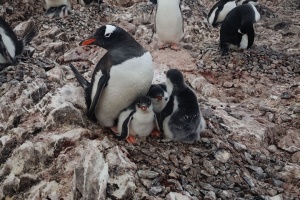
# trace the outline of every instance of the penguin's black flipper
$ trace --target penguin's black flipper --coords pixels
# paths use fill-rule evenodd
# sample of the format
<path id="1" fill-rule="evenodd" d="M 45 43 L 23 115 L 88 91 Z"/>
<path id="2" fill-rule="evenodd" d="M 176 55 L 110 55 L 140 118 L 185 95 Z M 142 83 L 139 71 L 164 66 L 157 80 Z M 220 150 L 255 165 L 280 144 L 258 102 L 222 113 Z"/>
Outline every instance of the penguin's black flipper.
<path id="1" fill-rule="evenodd" d="M 212 25 L 213 27 L 217 27 L 220 23 L 218 23 L 216 22 L 219 16 L 220 11 L 222 10 L 224 6 L 219 6 L 216 11 L 215 14 L 214 19 Z"/>
<path id="2" fill-rule="evenodd" d="M 122 130 L 120 134 L 121 135 L 115 135 L 116 138 L 120 140 L 124 140 L 128 138 L 127 137 L 129 136 L 129 130 L 130 126 L 129 126 L 131 121 L 133 117 L 133 115 L 135 112 L 135 111 L 134 109 L 124 121 L 122 125 Z"/>
<path id="3" fill-rule="evenodd" d="M 5 45 L 3 42 L 2 36 L 0 33 L 0 54 L 2 54 L 2 55 L 5 59 L 9 61 L 10 64 L 14 64 L 15 63 L 15 59 L 13 58 L 12 58 Z"/>
<path id="4" fill-rule="evenodd" d="M 248 30 L 248 34 L 247 32 L 248 38 L 248 46 L 247 47 L 248 49 L 253 45 L 254 41 L 255 34 L 254 30 L 253 25 L 249 27 Z"/>
<path id="5" fill-rule="evenodd" d="M 84 78 L 75 67 L 71 64 L 69 65 L 74 74 L 77 79 L 79 83 L 84 89 L 85 91 L 89 86 L 90 88 L 91 83 Z"/>
<path id="6" fill-rule="evenodd" d="M 99 80 L 98 83 L 96 93 L 92 100 L 90 107 L 88 109 L 87 116 L 88 118 L 92 118 L 94 115 L 95 108 L 102 93 L 105 86 L 106 86 L 109 79 L 109 76 L 105 74 L 103 74 Z"/>

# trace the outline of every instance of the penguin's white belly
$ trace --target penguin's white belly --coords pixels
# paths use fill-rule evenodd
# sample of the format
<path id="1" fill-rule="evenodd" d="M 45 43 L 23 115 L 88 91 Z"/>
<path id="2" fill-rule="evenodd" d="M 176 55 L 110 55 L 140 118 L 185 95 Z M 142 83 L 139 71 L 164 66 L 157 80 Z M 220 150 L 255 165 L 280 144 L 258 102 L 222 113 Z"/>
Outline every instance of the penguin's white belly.
<path id="1" fill-rule="evenodd" d="M 163 2 L 158 2 L 158 7 L 156 15 L 156 30 L 158 42 L 163 44 L 172 43 L 178 43 L 181 39 L 183 36 L 183 20 L 179 6 L 179 3 L 176 3 L 176 0 L 171 0 L 174 2 L 164 2 L 166 0 L 162 0 Z"/>
<path id="2" fill-rule="evenodd" d="M 236 7 L 236 3 L 233 1 L 226 3 L 223 8 L 221 12 L 220 12 L 218 17 L 217 22 L 222 22 L 230 11 L 234 8 Z"/>
<path id="3" fill-rule="evenodd" d="M 248 35 L 247 34 L 243 34 L 242 39 L 240 43 L 240 49 L 247 49 L 248 43 Z"/>
<path id="4" fill-rule="evenodd" d="M 71 5 L 69 1 L 70 0 L 45 0 L 46 4 L 46 8 L 44 9 L 49 9 L 51 7 L 58 7 L 62 5 L 66 5 L 70 7 Z"/>
<path id="5" fill-rule="evenodd" d="M 16 49 L 15 50 L 15 45 L 10 37 L 8 37 L 5 33 L 4 29 L 0 27 L 0 32 L 2 39 L 2 41 L 11 57 L 13 58 L 15 57 L 15 53 Z M 0 63 L 4 64 L 5 63 L 9 63 L 9 62 L 1 53 L 0 56 Z"/>
<path id="6" fill-rule="evenodd" d="M 97 104 L 95 114 L 97 119 L 102 126 L 109 127 L 114 125 L 114 122 L 117 118 L 121 110 L 122 110 L 132 104 L 138 97 L 146 95 L 151 85 L 154 73 L 154 70 L 152 62 L 152 58 L 149 52 L 147 52 L 141 56 L 137 58 L 133 58 L 111 68 L 110 73 L 110 78 L 107 85 L 104 90 Z M 95 81 L 96 86 L 99 81 Z"/>
<path id="7" fill-rule="evenodd" d="M 150 135 L 155 126 L 154 121 L 154 114 L 153 112 L 145 113 L 141 113 L 137 111 L 133 116 L 133 119 L 130 124 L 130 135 L 141 137 L 146 137 Z"/>
<path id="8" fill-rule="evenodd" d="M 257 10 L 255 6 L 251 3 L 249 3 L 252 7 L 254 11 L 255 15 L 255 21 L 256 23 L 259 19 L 260 21 L 260 14 Z"/>

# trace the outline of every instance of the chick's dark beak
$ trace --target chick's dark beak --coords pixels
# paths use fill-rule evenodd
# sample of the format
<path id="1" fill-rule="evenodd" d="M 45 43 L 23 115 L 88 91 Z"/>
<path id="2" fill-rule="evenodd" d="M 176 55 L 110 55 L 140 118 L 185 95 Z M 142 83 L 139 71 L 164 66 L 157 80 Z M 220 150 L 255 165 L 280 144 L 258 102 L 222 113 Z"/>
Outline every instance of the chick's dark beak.
<path id="1" fill-rule="evenodd" d="M 82 46 L 93 45 L 94 43 L 97 39 L 95 37 L 91 36 L 91 37 L 79 43 L 81 44 L 78 45 Z"/>
<path id="2" fill-rule="evenodd" d="M 162 100 L 162 96 L 158 96 L 156 97 L 160 102 Z"/>

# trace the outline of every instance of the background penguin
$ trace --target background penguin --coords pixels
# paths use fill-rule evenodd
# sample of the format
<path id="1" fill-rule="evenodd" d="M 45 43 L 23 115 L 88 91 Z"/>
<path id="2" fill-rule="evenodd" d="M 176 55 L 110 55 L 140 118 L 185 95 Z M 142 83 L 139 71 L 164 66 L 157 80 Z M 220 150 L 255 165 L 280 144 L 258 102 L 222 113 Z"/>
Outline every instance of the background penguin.
<path id="1" fill-rule="evenodd" d="M 46 10 L 47 11 L 43 14 L 50 18 L 56 17 L 57 18 L 64 18 L 71 14 L 71 10 L 68 6 L 64 5 L 63 5 L 56 7 L 52 7 Z"/>
<path id="2" fill-rule="evenodd" d="M 183 26 L 183 18 L 180 7 L 180 0 L 152 0 L 153 3 L 157 3 L 157 9 L 155 19 L 155 31 L 157 35 L 158 43 L 160 49 L 168 47 L 166 46 L 170 44 L 171 44 L 171 49 L 175 50 L 179 50 L 179 47 L 176 45 L 179 43 L 183 36 L 184 31 Z"/>
<path id="3" fill-rule="evenodd" d="M 92 119 L 95 114 L 97 120 L 101 126 L 107 127 L 111 127 L 115 125 L 120 111 L 132 104 L 138 97 L 146 95 L 151 85 L 154 74 L 154 69 L 151 54 L 147 51 L 129 34 L 124 30 L 119 27 L 112 25 L 105 25 L 96 30 L 95 34 L 80 43 L 81 46 L 90 45 L 96 45 L 106 49 L 107 51 L 97 64 L 93 73 L 91 83 L 87 84 L 87 89 L 85 89 L 86 95 L 87 96 L 86 101 L 88 110 L 87 112 L 87 116 Z M 115 132 L 117 130 L 111 129 Z"/>
<path id="4" fill-rule="evenodd" d="M 250 3 L 253 5 L 258 5 L 258 0 L 237 0 L 237 5 L 240 5 Z"/>
<path id="5" fill-rule="evenodd" d="M 69 16 L 67 15 L 71 14 L 71 1 L 69 0 L 42 0 L 43 7 L 45 11 L 44 15 L 50 17 L 50 18 L 55 17 L 59 17 L 63 18 Z"/>
<path id="6" fill-rule="evenodd" d="M 236 7 L 236 5 L 235 0 L 220 0 L 212 7 L 208 15 L 208 17 L 207 19 L 209 24 L 210 24 L 214 27 L 215 27 L 223 21 L 228 13 L 229 12 L 234 8 Z"/>
<path id="7" fill-rule="evenodd" d="M 27 33 L 24 38 L 23 38 L 19 40 L 16 35 L 11 28 L 7 23 L 1 16 L 0 19 L 0 69 L 16 63 L 16 58 L 22 54 L 26 45 L 29 44 L 37 32 L 37 28 L 33 26 L 27 31 Z"/>
<path id="8" fill-rule="evenodd" d="M 254 41 L 255 34 L 253 26 L 253 23 L 257 22 L 260 18 L 260 15 L 254 5 L 250 1 L 249 3 L 238 6 L 231 10 L 225 18 L 221 26 L 220 35 L 220 47 L 222 52 L 222 56 L 226 54 L 229 48 L 237 48 L 244 49 L 249 48 L 253 45 Z"/>
<path id="9" fill-rule="evenodd" d="M 169 99 L 169 96 L 167 92 L 166 85 L 164 84 L 152 84 L 148 92 L 147 96 L 149 96 L 151 100 L 153 107 L 154 112 L 156 113 L 160 113 L 166 105 Z"/>
<path id="10" fill-rule="evenodd" d="M 83 6 L 92 4 L 93 3 L 94 3 L 100 6 L 101 3 L 104 3 L 103 0 L 77 0 L 77 3 L 83 5 Z"/>
<path id="11" fill-rule="evenodd" d="M 118 118 L 118 131 L 119 135 L 115 135 L 118 139 L 122 140 L 127 139 L 125 140 L 129 143 L 135 143 L 135 136 L 142 137 L 148 137 L 155 127 L 156 116 L 155 115 L 151 101 L 149 97 L 144 96 L 137 99 L 134 104 L 133 104 L 126 109 L 121 112 Z"/>
<path id="12" fill-rule="evenodd" d="M 170 96 L 170 100 L 168 102 L 166 106 L 158 117 L 158 122 L 160 128 L 163 132 L 166 139 L 170 139 L 176 141 L 191 143 L 200 139 L 200 132 L 205 129 L 205 121 L 201 114 L 196 95 L 194 93 L 191 88 L 186 85 L 182 74 L 179 70 L 175 69 L 170 69 L 167 73 L 167 79 L 166 83 L 167 87 L 167 91 Z"/>

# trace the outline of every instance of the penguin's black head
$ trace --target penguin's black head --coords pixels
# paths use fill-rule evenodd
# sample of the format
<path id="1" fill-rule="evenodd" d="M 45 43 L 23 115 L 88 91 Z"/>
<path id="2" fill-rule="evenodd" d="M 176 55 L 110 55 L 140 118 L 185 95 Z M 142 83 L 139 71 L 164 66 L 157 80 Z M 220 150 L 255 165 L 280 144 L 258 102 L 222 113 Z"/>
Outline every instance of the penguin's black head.
<path id="1" fill-rule="evenodd" d="M 99 6 L 102 2 L 103 4 L 103 0 L 77 0 L 77 3 L 83 5 L 88 5 L 92 3 L 93 2 L 95 2 L 99 4 Z"/>
<path id="2" fill-rule="evenodd" d="M 154 84 L 152 85 L 151 86 L 149 90 L 148 95 L 148 96 L 153 99 L 157 99 L 157 101 L 161 101 L 163 99 L 164 95 L 164 90 L 158 85 Z"/>
<path id="3" fill-rule="evenodd" d="M 167 87 L 167 91 L 170 96 L 173 92 L 174 92 L 178 91 L 184 87 L 185 87 L 185 85 L 183 75 L 179 70 L 175 69 L 172 69 L 168 70 L 166 75 L 167 77 L 167 83 L 166 81 Z"/>
<path id="4" fill-rule="evenodd" d="M 141 109 L 143 111 L 147 111 L 147 109 L 151 107 L 152 103 L 151 105 L 151 99 L 149 97 L 145 96 L 138 98 L 135 103 L 135 104 L 137 108 L 137 109 Z"/>
<path id="5" fill-rule="evenodd" d="M 121 28 L 114 25 L 104 25 L 97 29 L 95 33 L 87 39 L 81 42 L 80 45 L 82 46 L 91 45 L 95 45 L 99 46 L 108 50 L 111 49 L 118 47 L 123 42 L 126 37 L 128 38 L 129 36 L 131 37 L 126 31 Z"/>

